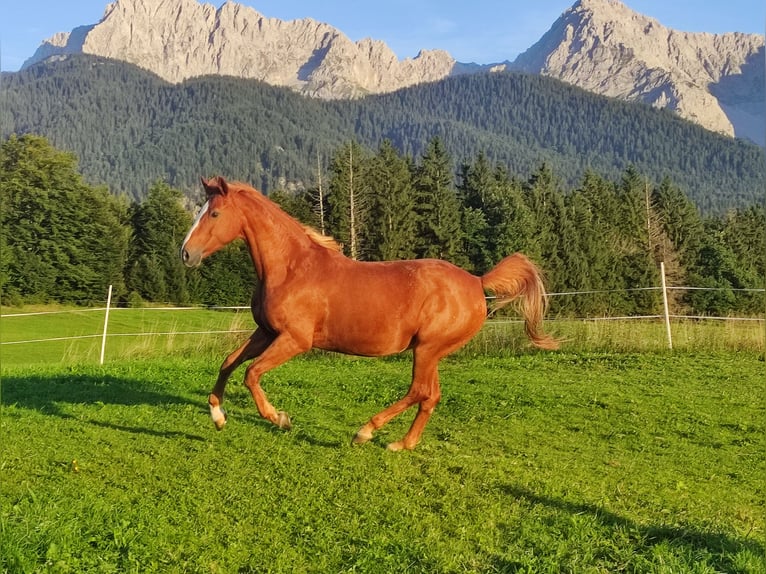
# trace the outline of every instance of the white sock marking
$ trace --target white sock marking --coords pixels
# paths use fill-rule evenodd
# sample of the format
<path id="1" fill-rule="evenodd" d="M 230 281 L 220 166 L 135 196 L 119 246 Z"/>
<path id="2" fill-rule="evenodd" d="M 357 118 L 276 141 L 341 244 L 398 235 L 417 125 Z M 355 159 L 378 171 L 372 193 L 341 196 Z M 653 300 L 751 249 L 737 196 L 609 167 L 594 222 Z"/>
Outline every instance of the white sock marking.
<path id="1" fill-rule="evenodd" d="M 213 422 L 217 424 L 221 422 L 225 423 L 226 419 L 225 411 L 219 406 L 210 406 L 210 412 Z"/>

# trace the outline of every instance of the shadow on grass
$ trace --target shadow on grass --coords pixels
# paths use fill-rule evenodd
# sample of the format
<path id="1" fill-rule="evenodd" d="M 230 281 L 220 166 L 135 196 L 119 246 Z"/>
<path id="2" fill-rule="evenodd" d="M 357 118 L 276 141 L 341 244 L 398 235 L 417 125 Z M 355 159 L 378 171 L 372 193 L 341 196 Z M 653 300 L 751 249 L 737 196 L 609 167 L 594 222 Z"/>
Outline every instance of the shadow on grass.
<path id="1" fill-rule="evenodd" d="M 56 414 L 60 412 L 58 405 L 62 403 L 79 404 L 150 405 L 185 404 L 197 404 L 188 399 L 157 390 L 156 385 L 143 381 L 107 375 L 64 374 L 49 376 L 3 376 L 2 400 L 3 404 L 12 404 L 50 414 Z"/>
<path id="2" fill-rule="evenodd" d="M 733 538 L 722 533 L 702 531 L 692 526 L 643 526 L 594 504 L 569 502 L 564 500 L 540 495 L 523 488 L 506 484 L 502 489 L 504 493 L 530 505 L 538 505 L 573 515 L 587 514 L 594 517 L 604 526 L 610 528 L 618 528 L 635 533 L 638 543 L 635 548 L 635 554 L 647 553 L 652 547 L 665 543 L 671 546 L 688 551 L 691 556 L 707 556 L 709 565 L 719 572 L 739 572 L 738 566 L 734 562 L 735 555 L 743 551 L 748 551 L 762 561 L 766 558 L 766 548 L 754 540 Z M 514 572 L 524 568 L 520 565 L 499 557 L 501 561 L 498 565 L 503 572 Z"/>
<path id="3" fill-rule="evenodd" d="M 233 415 L 230 410 L 227 425 L 221 432 L 226 433 L 229 425 L 248 425 L 272 434 L 292 437 L 296 444 L 303 444 L 315 447 L 334 449 L 340 448 L 350 444 L 353 433 L 349 430 L 347 442 L 343 434 L 339 435 L 334 429 L 321 425 L 319 421 L 303 419 L 299 421 L 293 420 L 293 427 L 288 430 L 278 427 L 258 414 L 254 403 Z M 209 426 L 213 428 L 212 421 Z"/>
<path id="4" fill-rule="evenodd" d="M 139 405 L 157 406 L 172 405 L 194 405 L 207 419 L 208 413 L 206 395 L 198 402 L 159 389 L 155 383 L 109 375 L 73 374 L 60 374 L 49 376 L 3 376 L 1 403 L 33 410 L 48 415 L 71 419 L 72 415 L 63 405 L 72 404 L 97 405 L 102 404 L 132 406 Z M 238 414 L 236 423 L 253 425 L 278 434 L 286 432 L 258 415 L 254 404 L 249 395 L 239 401 L 245 412 Z M 155 429 L 130 427 L 91 419 L 90 424 L 120 431 L 173 438 L 178 436 L 195 440 L 206 440 L 199 437 L 176 431 L 159 431 Z M 318 447 L 335 448 L 341 446 L 343 441 L 332 441 L 313 435 L 309 424 L 307 429 L 287 431 L 295 434 L 298 440 Z M 214 429 L 211 421 L 210 430 Z"/>
<path id="5" fill-rule="evenodd" d="M 131 427 L 123 425 L 120 425 L 90 420 L 92 421 L 86 421 L 93 425 L 108 429 L 137 434 L 150 435 L 165 438 L 181 438 L 192 441 L 205 442 L 207 439 L 197 435 L 193 435 L 179 431 L 160 431 L 151 429 Z"/>
<path id="6" fill-rule="evenodd" d="M 174 404 L 181 405 L 188 404 L 198 406 L 197 402 L 165 392 L 157 390 L 156 386 L 143 381 L 106 375 L 65 374 L 52 376 L 4 376 L 2 382 L 2 403 L 37 411 L 43 414 L 70 419 L 74 417 L 61 406 L 67 404 L 105 404 L 131 406 L 142 405 L 157 406 Z M 121 431 L 167 437 L 184 437 L 193 440 L 205 440 L 199 437 L 176 431 L 158 431 L 154 429 L 130 427 L 92 420 L 85 422 Z"/>

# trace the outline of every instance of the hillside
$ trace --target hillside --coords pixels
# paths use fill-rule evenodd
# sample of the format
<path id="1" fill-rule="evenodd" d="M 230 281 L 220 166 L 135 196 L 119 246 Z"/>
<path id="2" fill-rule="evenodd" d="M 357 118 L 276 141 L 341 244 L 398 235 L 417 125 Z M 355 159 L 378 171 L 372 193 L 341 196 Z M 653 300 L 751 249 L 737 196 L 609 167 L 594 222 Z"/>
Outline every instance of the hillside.
<path id="1" fill-rule="evenodd" d="M 376 148 L 385 137 L 408 154 L 418 155 L 431 137 L 441 136 L 456 166 L 482 152 L 523 178 L 545 161 L 564 182 L 575 187 L 589 168 L 614 179 L 631 163 L 657 182 L 667 174 L 706 213 L 755 203 L 762 196 L 764 176 L 763 150 L 757 146 L 711 133 L 668 112 L 595 95 L 553 79 L 515 73 L 486 74 L 455 77 L 361 100 L 327 101 L 312 99 L 258 81 L 212 76 L 171 84 L 130 64 L 87 56 L 73 56 L 61 61 L 40 63 L 17 73 L 3 75 L 2 89 L 7 108 L 3 133 L 36 133 L 46 136 L 55 146 L 75 152 L 88 182 L 107 184 L 113 192 L 140 199 L 154 180 L 160 178 L 185 191 L 197 191 L 199 174 L 223 174 L 251 182 L 266 192 L 281 187 L 312 186 L 318 155 L 326 160 L 340 144 L 354 138 L 365 146 Z"/>

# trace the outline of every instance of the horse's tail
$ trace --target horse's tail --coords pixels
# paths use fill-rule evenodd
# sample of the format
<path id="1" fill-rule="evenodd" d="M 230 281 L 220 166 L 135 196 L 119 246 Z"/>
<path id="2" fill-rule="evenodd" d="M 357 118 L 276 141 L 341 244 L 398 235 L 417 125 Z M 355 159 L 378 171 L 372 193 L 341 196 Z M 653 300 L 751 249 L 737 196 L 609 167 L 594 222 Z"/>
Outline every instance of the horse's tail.
<path id="1" fill-rule="evenodd" d="M 480 278 L 484 289 L 494 293 L 497 299 L 491 306 L 493 311 L 498 309 L 513 301 L 517 304 L 518 309 L 525 321 L 525 332 L 535 346 L 547 350 L 557 349 L 560 341 L 543 332 L 542 325 L 543 319 L 547 306 L 547 296 L 539 269 L 527 257 L 520 253 L 516 253 L 503 259 L 492 269 Z"/>

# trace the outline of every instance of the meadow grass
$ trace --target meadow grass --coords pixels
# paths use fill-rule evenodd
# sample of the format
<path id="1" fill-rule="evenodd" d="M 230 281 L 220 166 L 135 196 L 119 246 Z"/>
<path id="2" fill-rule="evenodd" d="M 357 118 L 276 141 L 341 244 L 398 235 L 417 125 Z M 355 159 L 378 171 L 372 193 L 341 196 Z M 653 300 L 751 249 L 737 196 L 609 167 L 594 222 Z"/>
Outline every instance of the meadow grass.
<path id="1" fill-rule="evenodd" d="M 176 309 L 113 309 L 110 315 L 105 356 L 105 361 L 172 356 L 194 356 L 206 353 L 225 353 L 236 348 L 254 326 L 248 310 Z M 105 312 L 79 308 L 55 308 L 56 313 L 27 316 L 9 316 L 24 311 L 46 311 L 45 307 L 29 309 L 4 309 L 0 319 L 0 359 L 5 365 L 74 364 L 99 362 Z M 564 341 L 564 348 L 573 352 L 656 352 L 668 349 L 666 330 L 661 320 L 556 320 L 547 322 L 546 328 Z M 686 352 L 749 351 L 766 353 L 766 328 L 763 321 L 673 320 L 672 325 L 673 349 Z M 488 320 L 483 329 L 458 355 L 463 356 L 490 354 L 512 356 L 529 352 L 529 343 L 518 320 Z"/>
<path id="2" fill-rule="evenodd" d="M 766 573 L 764 482 L 766 467 L 764 364 L 760 353 L 749 351 L 665 352 L 565 351 L 514 356 L 480 352 L 478 346 L 442 362 L 443 398 L 415 452 L 386 452 L 385 443 L 401 438 L 413 416 L 409 412 L 382 429 L 368 445 L 352 447 L 349 440 L 361 423 L 405 393 L 412 365 L 401 357 L 374 361 L 313 352 L 264 376 L 264 387 L 275 406 L 292 414 L 294 429 L 286 433 L 261 420 L 237 372 L 226 395 L 229 424 L 218 434 L 209 419 L 205 400 L 223 356 L 204 350 L 189 358 L 156 356 L 96 364 L 3 365 L 0 478 L 0 569 L 4 572 L 497 572 L 556 573 L 561 572 Z"/>
<path id="3" fill-rule="evenodd" d="M 236 346 L 246 335 L 242 330 L 250 330 L 254 327 L 249 311 L 199 309 L 145 308 L 117 308 L 110 311 L 105 354 L 105 361 L 173 354 L 194 355 L 210 351 L 222 352 L 227 348 Z M 29 309 L 14 310 L 11 314 L 6 308 L 0 319 L 1 358 L 6 365 L 35 365 L 43 363 L 73 364 L 99 362 L 104 324 L 104 311 L 78 308 L 39 309 L 35 308 L 39 315 L 20 315 Z"/>

